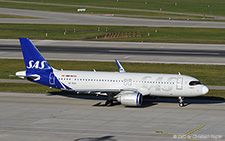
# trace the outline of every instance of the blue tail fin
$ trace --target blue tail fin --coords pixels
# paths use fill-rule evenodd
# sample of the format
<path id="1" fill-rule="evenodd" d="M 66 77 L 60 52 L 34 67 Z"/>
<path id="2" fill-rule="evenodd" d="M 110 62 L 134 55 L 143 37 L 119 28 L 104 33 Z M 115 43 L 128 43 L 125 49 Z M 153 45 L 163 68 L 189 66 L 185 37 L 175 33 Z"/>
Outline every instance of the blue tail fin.
<path id="1" fill-rule="evenodd" d="M 49 65 L 37 49 L 28 38 L 19 38 L 23 55 L 26 68 L 26 71 L 20 72 L 17 73 L 19 77 L 25 78 L 30 81 L 45 85 L 51 87 L 61 89 L 65 89 L 65 87 L 69 89 L 71 88 L 62 85 L 57 78 L 54 73 L 54 69 Z"/>
<path id="2" fill-rule="evenodd" d="M 27 71 L 31 71 L 36 72 L 34 71 L 48 70 L 52 70 L 52 68 L 46 61 L 37 49 L 33 44 L 28 38 L 19 38 L 20 42 L 23 55 L 25 64 Z"/>

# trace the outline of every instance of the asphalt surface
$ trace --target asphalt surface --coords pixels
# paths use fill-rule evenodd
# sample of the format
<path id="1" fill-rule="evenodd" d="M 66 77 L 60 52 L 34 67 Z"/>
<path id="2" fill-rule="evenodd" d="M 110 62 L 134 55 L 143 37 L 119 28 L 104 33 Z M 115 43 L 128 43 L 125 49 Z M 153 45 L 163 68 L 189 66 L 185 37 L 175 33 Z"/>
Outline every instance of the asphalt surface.
<path id="1" fill-rule="evenodd" d="M 46 53 L 44 52 L 59 53 L 73 53 L 91 54 L 95 53 L 98 54 L 113 54 L 132 55 L 151 55 L 162 56 L 166 55 L 171 56 L 190 56 L 209 57 L 225 57 L 225 51 L 223 50 L 214 50 L 216 51 L 208 50 L 204 50 L 178 49 L 153 49 L 133 48 L 126 48 L 120 47 L 122 48 L 104 47 L 81 47 L 73 46 L 69 47 L 61 46 L 56 46 L 52 47 L 48 46 L 36 46 L 40 52 Z M 21 52 L 21 47 L 17 45 L 16 46 L 10 45 L 0 45 L 0 51 L 17 51 Z"/>
<path id="2" fill-rule="evenodd" d="M 129 62 L 152 63 L 162 63 L 185 64 L 200 64 L 221 65 L 225 65 L 225 45 L 205 44 L 193 44 L 159 43 L 143 43 L 121 42 L 106 42 L 84 41 L 68 41 L 46 40 L 32 40 L 33 42 L 38 48 L 42 54 L 46 59 L 57 60 L 66 60 L 89 61 L 114 61 L 114 59 L 118 59 L 122 62 Z M 18 39 L 14 40 L 0 39 L 0 58 L 23 59 Z"/>
<path id="3" fill-rule="evenodd" d="M 106 99 L 105 97 L 90 95 L 60 94 L 61 93 L 41 94 L 15 93 L 0 92 L 0 140 L 15 141 L 22 141 L 26 140 L 39 141 L 43 140 L 54 141 L 129 141 L 135 141 L 139 140 L 146 141 L 152 140 L 157 141 L 167 140 L 168 141 L 173 141 L 182 136 L 186 135 L 187 140 L 193 139 L 198 140 L 211 141 L 216 140 L 220 141 L 225 140 L 225 122 L 224 124 L 225 108 L 224 101 L 206 100 L 190 99 L 186 99 L 187 106 L 181 108 L 178 105 L 178 99 L 172 98 L 160 98 L 156 100 L 152 100 L 147 98 L 144 99 L 144 105 L 141 107 L 124 107 L 123 105 L 117 104 L 111 107 L 106 107 L 102 104 Z"/>
<path id="4" fill-rule="evenodd" d="M 198 21 L 176 20 L 166 20 L 146 19 L 134 18 L 114 17 L 110 17 L 98 15 L 86 14 L 76 14 L 57 12 L 51 12 L 32 10 L 13 9 L 9 8 L 0 8 L 0 14 L 6 14 L 22 16 L 41 18 L 42 19 L 31 19 L 9 18 L 1 18 L 0 23 L 19 23 L 40 24 L 60 24 L 81 25 L 109 25 L 130 26 L 139 26 L 160 27 L 189 27 L 208 28 L 225 28 L 225 22 L 206 22 Z"/>

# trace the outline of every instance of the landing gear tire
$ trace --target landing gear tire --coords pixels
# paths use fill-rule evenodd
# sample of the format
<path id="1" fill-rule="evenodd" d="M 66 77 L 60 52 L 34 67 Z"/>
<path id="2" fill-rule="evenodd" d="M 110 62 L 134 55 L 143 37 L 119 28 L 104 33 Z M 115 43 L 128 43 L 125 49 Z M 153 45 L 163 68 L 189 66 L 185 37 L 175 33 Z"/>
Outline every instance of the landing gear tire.
<path id="1" fill-rule="evenodd" d="M 179 100 L 179 105 L 180 107 L 184 107 L 184 102 L 183 101 L 184 97 L 180 97 L 178 98 Z"/>
<path id="2" fill-rule="evenodd" d="M 107 100 L 105 103 L 105 104 L 107 107 L 112 106 L 113 106 L 113 100 Z"/>
<path id="3" fill-rule="evenodd" d="M 179 103 L 180 108 L 181 107 L 185 106 L 184 105 L 183 101 L 182 103 Z"/>

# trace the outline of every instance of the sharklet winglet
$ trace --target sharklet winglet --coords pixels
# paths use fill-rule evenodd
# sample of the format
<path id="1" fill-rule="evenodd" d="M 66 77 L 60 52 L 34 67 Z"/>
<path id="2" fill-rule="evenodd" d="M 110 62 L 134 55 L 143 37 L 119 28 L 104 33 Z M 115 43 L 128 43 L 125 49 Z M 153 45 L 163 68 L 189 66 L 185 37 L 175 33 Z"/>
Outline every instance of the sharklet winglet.
<path id="1" fill-rule="evenodd" d="M 122 73 L 126 72 L 124 68 L 122 66 L 116 58 L 115 60 L 119 70 L 119 72 L 123 72 Z"/>

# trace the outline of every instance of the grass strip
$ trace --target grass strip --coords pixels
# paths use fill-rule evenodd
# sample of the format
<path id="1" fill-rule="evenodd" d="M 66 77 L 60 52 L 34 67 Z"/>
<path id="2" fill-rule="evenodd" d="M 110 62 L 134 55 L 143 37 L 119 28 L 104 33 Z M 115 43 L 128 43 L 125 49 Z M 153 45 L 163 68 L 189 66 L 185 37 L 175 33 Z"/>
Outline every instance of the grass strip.
<path id="1" fill-rule="evenodd" d="M 28 84 L 26 83 L 22 84 L 18 83 L 0 83 L 0 91 L 3 92 L 11 92 L 26 93 L 45 93 L 55 91 L 61 91 L 53 88 L 51 89 L 49 89 L 49 87 L 39 84 L 35 83 Z"/>
<path id="2" fill-rule="evenodd" d="M 224 36 L 225 34 L 225 29 L 207 28 L 194 28 L 172 27 L 146 27 L 124 26 L 97 26 L 91 25 L 93 26 L 87 25 L 62 25 L 28 24 L 0 24 L 0 38 L 5 39 L 16 39 L 20 37 L 28 37 L 31 39 L 38 39 L 73 40 L 86 40 L 109 41 L 116 41 L 145 42 L 155 42 L 178 43 L 204 43 L 221 44 L 225 44 Z M 110 37 L 108 38 L 104 38 L 105 34 L 120 34 L 119 38 Z M 125 37 L 125 34 L 130 35 L 129 37 Z M 133 33 L 135 33 L 135 37 L 133 37 Z M 136 36 L 141 34 L 141 38 L 140 36 Z"/>
<path id="3" fill-rule="evenodd" d="M 123 67 L 125 68 L 127 72 L 153 73 L 159 73 L 178 74 L 178 72 L 181 72 L 181 74 L 188 75 L 192 76 L 200 80 L 203 84 L 208 85 L 225 86 L 225 66 L 207 65 L 193 65 L 171 64 L 151 64 L 145 63 L 122 63 Z M 48 61 L 50 65 L 57 69 L 71 70 L 75 70 L 92 71 L 94 68 L 98 71 L 104 71 L 113 72 L 118 71 L 118 69 L 115 62 L 99 62 L 77 61 L 60 61 L 50 60 Z M 0 59 L 1 68 L 0 69 L 0 79 L 5 79 L 9 78 L 9 74 L 15 74 L 15 72 L 25 70 L 24 62 L 23 60 L 11 59 Z"/>
<path id="4" fill-rule="evenodd" d="M 106 2 L 105 0 L 99 0 L 95 1 L 87 0 L 73 0 L 75 1 L 67 0 L 38 0 L 16 0 L 16 1 L 37 2 L 62 4 L 75 5 L 83 5 L 92 6 L 105 7 L 124 8 L 135 9 L 148 10 L 163 11 L 167 11 L 185 13 L 191 13 L 200 14 L 205 15 L 203 14 L 210 15 L 218 15 L 223 16 L 225 15 L 224 10 L 225 1 L 219 0 L 198 0 L 200 1 L 192 0 L 181 0 L 177 1 L 173 0 L 157 0 L 159 1 L 153 0 L 110 0 Z"/>
<path id="5" fill-rule="evenodd" d="M 214 100 L 212 99 L 219 100 L 225 100 L 225 90 L 210 90 L 208 94 L 201 96 L 198 98 L 209 99 Z"/>
<path id="6" fill-rule="evenodd" d="M 49 87 L 45 86 L 35 83 L 28 84 L 10 83 L 0 83 L 0 92 L 10 92 L 27 93 L 49 93 L 53 94 L 55 93 L 59 93 L 63 94 L 64 93 L 66 94 L 71 93 L 75 94 L 76 93 L 63 91 L 56 89 L 52 88 L 50 89 Z M 203 99 L 220 100 L 224 100 L 225 98 L 225 90 L 209 90 L 211 91 L 207 94 L 203 96 L 198 97 L 199 99 Z"/>

